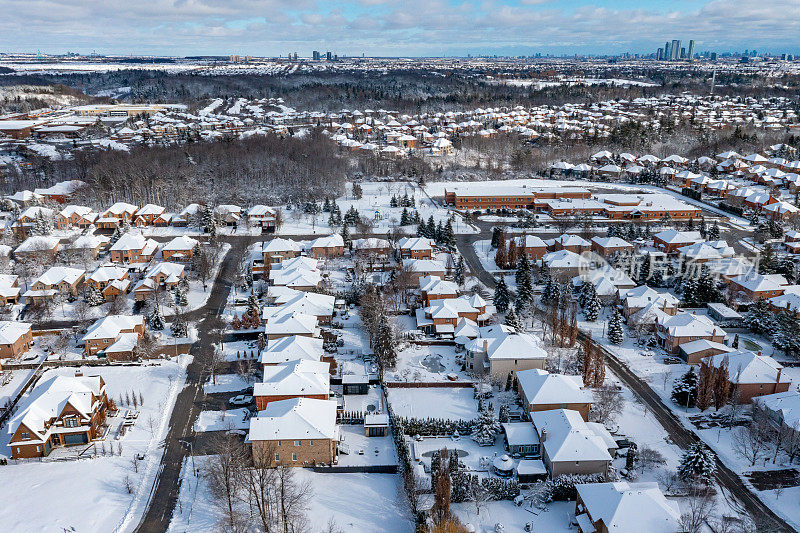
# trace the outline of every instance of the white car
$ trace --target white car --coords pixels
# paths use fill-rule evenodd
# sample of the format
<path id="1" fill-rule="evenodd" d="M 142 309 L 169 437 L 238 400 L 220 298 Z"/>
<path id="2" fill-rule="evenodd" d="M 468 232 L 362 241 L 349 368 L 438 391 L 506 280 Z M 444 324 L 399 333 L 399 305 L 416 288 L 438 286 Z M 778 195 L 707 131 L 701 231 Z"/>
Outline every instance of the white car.
<path id="1" fill-rule="evenodd" d="M 239 395 L 230 399 L 229 402 L 230 404 L 235 406 L 242 405 L 250 405 L 253 401 L 253 397 L 249 395 Z"/>

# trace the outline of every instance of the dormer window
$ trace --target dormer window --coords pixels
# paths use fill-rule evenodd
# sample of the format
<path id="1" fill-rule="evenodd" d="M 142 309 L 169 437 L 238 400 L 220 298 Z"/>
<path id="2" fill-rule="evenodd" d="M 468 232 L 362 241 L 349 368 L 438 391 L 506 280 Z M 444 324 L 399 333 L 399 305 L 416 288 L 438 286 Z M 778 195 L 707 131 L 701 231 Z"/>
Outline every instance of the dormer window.
<path id="1" fill-rule="evenodd" d="M 20 436 L 21 436 L 21 439 L 26 440 L 30 439 L 30 436 L 28 432 L 22 432 Z"/>
<path id="2" fill-rule="evenodd" d="M 68 428 L 71 428 L 78 427 L 78 421 L 76 417 L 70 417 L 64 419 L 64 426 Z"/>

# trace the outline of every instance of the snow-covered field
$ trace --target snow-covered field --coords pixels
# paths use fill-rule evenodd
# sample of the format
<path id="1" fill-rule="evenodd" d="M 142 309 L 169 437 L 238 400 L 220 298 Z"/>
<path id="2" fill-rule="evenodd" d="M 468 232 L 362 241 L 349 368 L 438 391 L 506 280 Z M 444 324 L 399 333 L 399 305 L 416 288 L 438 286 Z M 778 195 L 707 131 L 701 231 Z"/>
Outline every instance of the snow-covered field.
<path id="1" fill-rule="evenodd" d="M 399 533 L 410 533 L 414 531 L 413 521 L 407 510 L 399 475 L 386 474 L 340 473 L 319 473 L 308 469 L 298 468 L 294 470 L 300 482 L 308 482 L 313 489 L 306 515 L 308 520 L 308 532 L 315 533 L 326 531 L 329 523 L 334 523 L 342 532 Z M 193 474 L 191 468 L 191 460 L 186 459 L 182 472 L 182 482 L 179 497 L 169 529 L 169 533 L 177 533 L 218 530 L 221 522 L 225 519 L 222 508 L 215 502 L 204 479 Z M 195 457 L 195 466 L 201 470 L 204 459 Z"/>
<path id="2" fill-rule="evenodd" d="M 117 367 L 83 368 L 85 375 L 99 374 L 103 377 L 110 395 L 119 403 L 119 396 L 129 392 L 142 393 L 144 400 L 137 422 L 122 439 L 116 440 L 111 436 L 105 446 L 108 451 L 112 444 L 116 454 L 121 443 L 123 454 L 52 463 L 28 462 L 1 467 L 3 482 L 0 486 L 0 502 L 47 502 L 23 513 L 19 505 L 0 505 L 0 531 L 36 531 L 60 533 L 64 531 L 125 531 L 137 523 L 145 508 L 158 468 L 163 449 L 159 444 L 166 434 L 174 401 L 183 386 L 188 355 L 176 361 L 162 361 L 159 365 Z M 72 375 L 75 370 L 65 368 L 47 371 L 42 379 L 54 374 Z M 133 470 L 132 463 L 135 454 L 144 454 L 145 459 L 138 462 L 138 473 Z M 1 453 L 10 456 L 7 446 L 8 435 L 4 432 Z M 134 492 L 128 495 L 125 486 L 126 476 L 131 482 Z M 76 512 L 76 509 L 91 509 L 91 512 Z"/>
<path id="3" fill-rule="evenodd" d="M 407 418 L 436 418 L 452 420 L 471 420 L 477 418 L 477 401 L 473 396 L 473 391 L 472 387 L 452 388 L 388 388 L 388 400 L 395 414 Z"/>
<path id="4" fill-rule="evenodd" d="M 202 411 L 194 425 L 194 432 L 217 431 L 224 431 L 236 429 L 249 429 L 249 410 L 245 408 L 239 409 L 233 409 L 225 411 Z"/>
<path id="5" fill-rule="evenodd" d="M 208 394 L 215 393 L 235 392 L 243 390 L 253 383 L 236 374 L 222 374 L 220 375 L 216 375 L 214 381 L 210 378 L 204 385 L 204 392 Z"/>

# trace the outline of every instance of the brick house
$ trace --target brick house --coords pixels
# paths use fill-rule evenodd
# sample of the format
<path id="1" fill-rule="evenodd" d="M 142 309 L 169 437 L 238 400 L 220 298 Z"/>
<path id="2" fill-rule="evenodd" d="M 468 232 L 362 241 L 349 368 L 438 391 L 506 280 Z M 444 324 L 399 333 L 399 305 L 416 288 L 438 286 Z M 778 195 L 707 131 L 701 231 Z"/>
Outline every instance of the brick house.
<path id="1" fill-rule="evenodd" d="M 618 237 L 594 237 L 591 241 L 591 250 L 602 256 L 607 258 L 614 254 L 625 252 L 633 252 L 634 248 L 632 244 Z"/>
<path id="2" fill-rule="evenodd" d="M 162 256 L 164 261 L 188 262 L 191 261 L 196 246 L 200 244 L 198 240 L 185 236 L 178 236 L 173 239 L 164 245 L 161 250 Z"/>
<path id="3" fill-rule="evenodd" d="M 0 321 L 0 359 L 16 358 L 23 354 L 29 350 L 33 340 L 31 326 L 29 323 L 10 321 Z"/>
<path id="4" fill-rule="evenodd" d="M 271 402 L 294 398 L 310 398 L 322 400 L 330 399 L 330 364 L 320 361 L 300 360 L 287 363 L 267 366 L 263 367 L 263 381 L 254 385 L 253 395 L 255 398 L 258 411 L 263 411 Z"/>
<path id="5" fill-rule="evenodd" d="M 524 252 L 529 260 L 540 260 L 547 252 L 547 247 L 544 241 L 537 236 L 531 235 L 524 235 L 515 239 L 518 254 Z"/>
<path id="6" fill-rule="evenodd" d="M 433 243 L 430 239 L 423 237 L 404 237 L 398 241 L 398 246 L 400 253 L 400 257 L 403 259 L 431 259 L 433 254 Z"/>
<path id="7" fill-rule="evenodd" d="M 110 258 L 112 262 L 119 263 L 146 263 L 153 259 L 158 248 L 158 244 L 155 240 L 146 238 L 144 236 L 131 233 L 125 233 L 110 247 Z"/>
<path id="8" fill-rule="evenodd" d="M 102 436 L 107 411 L 113 404 L 109 399 L 102 377 L 77 375 L 74 377 L 54 376 L 36 386 L 10 421 L 8 427 L 11 438 L 9 444 L 14 459 L 44 457 L 48 455 L 54 447 L 87 444 L 93 440 Z"/>
<path id="9" fill-rule="evenodd" d="M 535 412 L 556 409 L 568 409 L 578 412 L 584 421 L 588 421 L 589 409 L 593 401 L 592 393 L 585 389 L 582 377 L 569 375 L 553 374 L 541 369 L 532 369 L 516 372 L 518 387 L 523 404 L 528 412 Z"/>
<path id="10" fill-rule="evenodd" d="M 129 316 L 123 315 L 110 315 L 96 321 L 87 331 L 83 338 L 86 356 L 94 356 L 101 352 L 105 352 L 109 360 L 128 360 L 133 358 L 131 343 L 134 347 L 146 330 L 144 317 L 140 315 Z M 118 346 L 113 346 L 118 343 Z"/>
<path id="11" fill-rule="evenodd" d="M 247 439 L 252 445 L 252 452 L 256 463 L 269 460 L 269 464 L 288 466 L 329 465 L 337 463 L 338 451 L 339 429 L 336 423 L 337 400 L 324 400 L 308 398 L 294 398 L 269 403 L 266 409 L 250 419 L 250 426 Z"/>
<path id="12" fill-rule="evenodd" d="M 670 354 L 679 354 L 680 346 L 686 343 L 702 339 L 718 343 L 723 343 L 725 336 L 725 332 L 714 324 L 712 320 L 706 316 L 687 313 L 679 313 L 656 323 L 656 336 L 659 344 Z"/>
<path id="13" fill-rule="evenodd" d="M 99 215 L 93 212 L 92 208 L 85 206 L 81 206 L 69 205 L 60 211 L 55 218 L 55 224 L 58 229 L 67 229 L 73 227 L 75 228 L 86 229 L 95 222 Z"/>
<path id="14" fill-rule="evenodd" d="M 307 248 L 310 256 L 318 259 L 322 258 L 341 257 L 344 253 L 344 242 L 342 236 L 338 234 L 334 234 L 317 238 L 310 242 Z"/>
<path id="15" fill-rule="evenodd" d="M 726 353 L 722 353 L 702 359 L 701 366 L 709 366 L 716 368 L 727 365 L 728 379 L 732 393 L 737 400 L 739 404 L 749 404 L 754 397 L 788 391 L 791 384 L 790 378 L 783 373 L 783 367 L 771 357 L 744 350 L 739 350 Z"/>

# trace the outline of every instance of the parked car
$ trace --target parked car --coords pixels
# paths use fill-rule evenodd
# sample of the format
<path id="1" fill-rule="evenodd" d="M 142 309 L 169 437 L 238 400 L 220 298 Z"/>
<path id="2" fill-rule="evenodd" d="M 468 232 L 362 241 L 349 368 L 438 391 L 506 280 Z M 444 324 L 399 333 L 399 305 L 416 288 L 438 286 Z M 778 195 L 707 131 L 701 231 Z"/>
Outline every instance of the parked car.
<path id="1" fill-rule="evenodd" d="M 247 395 L 239 395 L 229 399 L 229 403 L 234 406 L 247 405 L 253 402 L 253 396 Z"/>

